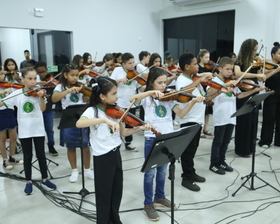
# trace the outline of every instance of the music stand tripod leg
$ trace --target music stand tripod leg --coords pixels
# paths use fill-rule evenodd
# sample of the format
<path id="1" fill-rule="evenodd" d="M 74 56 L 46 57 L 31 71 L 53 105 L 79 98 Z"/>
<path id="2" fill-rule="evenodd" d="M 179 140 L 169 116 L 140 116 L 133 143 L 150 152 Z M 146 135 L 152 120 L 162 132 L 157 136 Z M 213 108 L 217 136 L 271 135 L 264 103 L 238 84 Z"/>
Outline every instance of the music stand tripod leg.
<path id="1" fill-rule="evenodd" d="M 176 159 L 174 155 L 171 152 L 168 156 L 169 160 L 170 160 L 169 171 L 169 175 L 168 179 L 171 180 L 171 223 L 174 223 L 174 188 L 175 172 L 175 163 Z"/>

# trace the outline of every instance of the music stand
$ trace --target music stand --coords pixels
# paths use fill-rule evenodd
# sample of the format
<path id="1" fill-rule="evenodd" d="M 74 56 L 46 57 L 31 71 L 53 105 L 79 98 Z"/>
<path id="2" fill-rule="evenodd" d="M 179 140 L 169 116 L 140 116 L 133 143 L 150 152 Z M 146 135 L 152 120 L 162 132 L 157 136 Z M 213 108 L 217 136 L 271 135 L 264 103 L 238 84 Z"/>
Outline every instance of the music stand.
<path id="1" fill-rule="evenodd" d="M 245 187 L 250 190 L 256 190 L 263 187 L 268 186 L 269 186 L 280 193 L 280 191 L 278 190 L 274 187 L 264 180 L 257 176 L 257 173 L 255 173 L 255 161 L 256 141 L 256 136 L 252 136 L 252 144 L 253 148 L 252 157 L 252 164 L 251 173 L 241 178 L 242 181 L 245 177 L 246 179 L 241 185 L 232 195 L 234 197 L 237 192 L 243 187 Z M 239 110 L 234 113 L 231 117 L 239 116 L 252 112 L 253 110 L 257 110 L 260 103 L 272 93 L 273 92 L 265 92 L 267 93 L 262 93 L 255 95 L 248 100 L 247 101 Z M 255 188 L 254 185 L 254 177 L 258 178 L 260 180 L 265 183 L 265 185 Z M 252 124 L 249 125 L 252 125 L 252 133 L 256 133 L 257 132 L 256 128 L 257 129 L 256 125 Z M 251 178 L 251 185 L 249 188 L 245 185 Z"/>
<path id="2" fill-rule="evenodd" d="M 76 123 L 77 121 L 80 117 L 84 110 L 85 106 L 84 104 L 80 104 L 76 105 L 73 105 L 69 106 L 64 110 L 63 110 L 59 126 L 58 125 L 58 129 L 62 129 L 76 127 Z M 83 151 L 83 144 L 82 129 L 80 129 L 80 140 L 79 138 L 81 152 L 81 156 L 82 176 L 82 189 L 78 192 L 62 192 L 65 194 L 78 194 L 82 196 L 79 208 L 79 212 L 83 201 L 86 196 L 95 192 L 89 192 L 85 187 L 84 174 L 84 170 Z"/>
<path id="3" fill-rule="evenodd" d="M 167 134 L 157 135 L 154 143 L 152 148 L 144 162 L 142 167 L 141 172 L 145 172 L 163 165 L 170 162 L 169 169 L 169 175 L 168 179 L 171 180 L 171 223 L 174 224 L 174 191 L 175 169 L 175 163 L 176 159 L 178 159 L 197 133 L 200 127 L 198 124 L 182 128 L 177 131 Z"/>

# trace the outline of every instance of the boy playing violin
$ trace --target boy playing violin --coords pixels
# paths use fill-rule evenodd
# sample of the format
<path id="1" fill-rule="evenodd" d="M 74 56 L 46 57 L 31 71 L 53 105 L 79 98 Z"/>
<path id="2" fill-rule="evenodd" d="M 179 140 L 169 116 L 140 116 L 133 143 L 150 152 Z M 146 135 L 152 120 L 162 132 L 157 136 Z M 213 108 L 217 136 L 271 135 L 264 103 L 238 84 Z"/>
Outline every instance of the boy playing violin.
<path id="1" fill-rule="evenodd" d="M 117 103 L 120 107 L 124 108 L 128 108 L 130 104 L 130 97 L 136 95 L 136 90 L 141 87 L 136 80 L 129 81 L 127 77 L 127 72 L 130 71 L 134 70 L 134 56 L 130 53 L 124 53 L 122 56 L 122 66 L 120 67 L 116 67 L 113 72 L 111 76 L 112 79 L 116 80 L 116 81 L 118 85 L 118 98 Z M 132 135 L 125 137 L 125 148 L 128 150 L 136 152 L 138 151 L 136 148 L 131 146 L 131 143 L 133 139 Z M 132 106 L 132 107 L 129 111 L 130 113 L 135 114 L 136 110 L 136 106 Z M 132 127 L 126 124 L 126 128 L 132 128 Z"/>
<path id="2" fill-rule="evenodd" d="M 212 80 L 214 81 L 228 87 L 234 87 L 231 92 L 227 93 L 223 93 L 220 91 L 218 91 L 219 95 L 212 101 L 214 102 L 213 109 L 213 114 L 214 136 L 211 149 L 211 154 L 210 165 L 209 169 L 214 173 L 222 175 L 226 173 L 225 171 L 232 172 L 233 168 L 228 165 L 225 161 L 225 156 L 232 134 L 234 127 L 236 123 L 236 117 L 231 118 L 231 116 L 236 110 L 236 99 L 235 94 L 237 94 L 237 98 L 241 99 L 250 95 L 256 92 L 263 90 L 264 86 L 258 87 L 250 91 L 242 92 L 236 86 L 238 81 L 228 79 L 232 76 L 234 63 L 229 57 L 222 57 L 219 63 L 219 75 Z M 216 89 L 208 87 L 207 93 L 210 95 L 216 92 Z"/>

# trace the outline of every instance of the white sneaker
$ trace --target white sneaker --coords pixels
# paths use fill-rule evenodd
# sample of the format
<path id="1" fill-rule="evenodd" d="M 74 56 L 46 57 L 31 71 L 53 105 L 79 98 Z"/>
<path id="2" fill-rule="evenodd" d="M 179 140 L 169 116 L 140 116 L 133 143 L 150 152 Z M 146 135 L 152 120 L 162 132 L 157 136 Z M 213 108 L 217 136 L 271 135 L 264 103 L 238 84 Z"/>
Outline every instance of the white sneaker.
<path id="1" fill-rule="evenodd" d="M 84 172 L 84 176 L 88 178 L 89 179 L 95 180 L 94 179 L 94 174 L 92 170 L 87 170 L 89 171 Z"/>
<path id="2" fill-rule="evenodd" d="M 260 147 L 267 149 L 270 147 L 267 145 L 263 145 Z"/>
<path id="3" fill-rule="evenodd" d="M 78 180 L 79 172 L 78 171 L 74 171 L 73 173 L 72 171 L 71 177 L 70 175 L 69 181 L 72 183 L 77 181 Z"/>

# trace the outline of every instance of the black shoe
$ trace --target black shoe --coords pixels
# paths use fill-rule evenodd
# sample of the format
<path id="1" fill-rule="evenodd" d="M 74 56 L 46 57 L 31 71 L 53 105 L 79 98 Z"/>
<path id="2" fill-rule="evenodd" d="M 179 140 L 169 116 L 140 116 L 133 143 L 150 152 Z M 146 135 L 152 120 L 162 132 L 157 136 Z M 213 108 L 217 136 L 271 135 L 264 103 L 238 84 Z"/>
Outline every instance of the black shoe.
<path id="1" fill-rule="evenodd" d="M 55 150 L 54 146 L 49 146 L 49 153 L 53 156 L 58 156 L 58 152 Z"/>
<path id="2" fill-rule="evenodd" d="M 138 148 L 137 150 L 136 147 L 132 147 L 130 144 L 129 142 L 129 144 L 125 144 L 125 146 L 126 150 L 134 152 L 138 152 Z"/>
<path id="3" fill-rule="evenodd" d="M 220 168 L 221 168 L 225 171 L 232 172 L 233 170 L 233 168 L 229 166 L 228 165 L 226 162 L 222 162 L 224 163 L 220 164 Z"/>
<path id="4" fill-rule="evenodd" d="M 210 170 L 215 173 L 217 174 L 224 175 L 226 172 L 221 168 L 214 165 L 210 165 L 209 170 Z"/>
<path id="5" fill-rule="evenodd" d="M 204 182 L 207 180 L 205 178 L 200 176 L 195 173 L 194 173 L 191 177 L 194 182 Z"/>
<path id="6" fill-rule="evenodd" d="M 200 191 L 200 187 L 197 185 L 196 184 L 191 178 L 185 178 L 185 176 L 182 180 L 181 185 L 188 189 L 192 191 Z"/>

